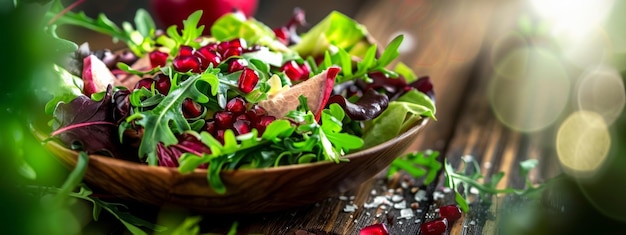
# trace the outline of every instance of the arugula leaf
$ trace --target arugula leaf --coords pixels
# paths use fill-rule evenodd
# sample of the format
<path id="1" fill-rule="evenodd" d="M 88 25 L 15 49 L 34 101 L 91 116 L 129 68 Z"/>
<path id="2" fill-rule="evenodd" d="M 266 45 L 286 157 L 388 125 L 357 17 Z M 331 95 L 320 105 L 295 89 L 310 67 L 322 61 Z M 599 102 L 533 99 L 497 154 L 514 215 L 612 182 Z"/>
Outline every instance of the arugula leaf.
<path id="1" fill-rule="evenodd" d="M 424 177 L 423 181 L 425 185 L 432 183 L 436 179 L 438 171 L 442 168 L 442 164 L 438 161 L 439 151 L 434 151 L 429 150 L 422 152 L 415 152 L 409 153 L 401 157 L 394 160 L 390 166 L 387 175 L 389 177 L 401 170 L 405 171 L 410 175 L 415 178 L 419 178 Z"/>
<path id="2" fill-rule="evenodd" d="M 178 28 L 175 24 L 166 29 L 167 35 L 176 43 L 170 48 L 170 54 L 175 55 L 178 53 L 180 46 L 185 45 L 190 46 L 194 48 L 198 48 L 200 44 L 196 39 L 201 36 L 205 26 L 203 25 L 198 25 L 203 12 L 202 10 L 198 10 L 189 15 L 187 19 L 183 21 L 183 28 L 179 34 Z"/>
<path id="3" fill-rule="evenodd" d="M 164 97 L 158 105 L 154 109 L 133 114 L 126 119 L 127 122 L 133 122 L 144 127 L 144 136 L 139 147 L 139 157 L 144 159 L 147 155 L 147 162 L 151 165 L 157 165 L 158 161 L 156 154 L 157 143 L 161 142 L 166 146 L 177 143 L 176 135 L 191 129 L 189 124 L 182 114 L 181 106 L 185 98 L 190 98 L 200 103 L 205 103 L 210 100 L 206 95 L 199 91 L 196 85 L 197 81 L 204 81 L 209 83 L 208 77 L 197 74 L 191 76 L 180 84 L 177 88 L 172 90 L 170 94 Z"/>
<path id="4" fill-rule="evenodd" d="M 491 175 L 490 182 L 481 183 L 477 180 L 484 178 L 480 171 L 480 167 L 475 159 L 471 158 L 464 158 L 464 163 L 456 172 L 453 168 L 447 161 L 447 158 L 444 162 L 445 186 L 454 190 L 456 195 L 455 199 L 464 213 L 469 210 L 467 197 L 471 188 L 477 189 L 479 197 L 482 203 L 491 204 L 491 199 L 490 195 L 503 194 L 508 194 L 527 195 L 543 189 L 544 185 L 534 186 L 530 183 L 530 180 L 527 175 L 528 171 L 536 166 L 537 164 L 536 160 L 532 159 L 520 162 L 520 174 L 525 178 L 527 183 L 523 189 L 508 188 L 500 189 L 496 188 L 498 183 L 504 176 L 505 172 L 501 172 Z M 467 165 L 471 166 L 471 169 L 467 169 Z M 469 174 L 465 172 L 474 172 Z M 462 189 L 463 193 L 458 191 Z"/>
<path id="5" fill-rule="evenodd" d="M 141 56 L 153 50 L 155 43 L 153 39 L 155 31 L 155 24 L 148 12 L 144 9 L 138 9 L 134 19 L 137 29 L 136 31 L 129 22 L 123 22 L 121 28 L 117 25 L 104 14 L 99 14 L 97 18 L 92 18 L 88 16 L 83 12 L 78 13 L 69 11 L 59 15 L 64 9 L 58 0 L 55 5 L 51 10 L 47 12 L 47 17 L 54 19 L 54 25 L 73 25 L 81 27 L 100 33 L 111 36 L 114 42 L 120 40 L 126 44 L 132 52 L 139 56 Z M 57 16 L 61 17 L 53 18 Z"/>
<path id="6" fill-rule="evenodd" d="M 323 61 L 319 67 L 312 66 L 314 73 L 319 73 L 324 70 L 333 65 L 338 65 L 342 67 L 341 71 L 336 78 L 336 83 L 344 83 L 344 82 L 356 79 L 367 79 L 368 74 L 375 72 L 381 72 L 387 76 L 392 77 L 397 77 L 398 75 L 395 71 L 386 69 L 387 66 L 399 56 L 398 49 L 403 39 L 403 35 L 399 35 L 392 40 L 387 46 L 379 59 L 376 58 L 377 50 L 377 44 L 370 45 L 362 56 L 360 61 L 356 62 L 356 71 L 354 71 L 352 58 L 354 55 L 340 47 L 336 47 L 336 52 L 331 53 L 332 50 L 325 51 Z M 409 70 L 412 74 L 412 71 L 408 67 L 404 70 Z M 313 64 L 310 61 L 309 64 Z M 402 72 L 407 73 L 407 71 Z"/>

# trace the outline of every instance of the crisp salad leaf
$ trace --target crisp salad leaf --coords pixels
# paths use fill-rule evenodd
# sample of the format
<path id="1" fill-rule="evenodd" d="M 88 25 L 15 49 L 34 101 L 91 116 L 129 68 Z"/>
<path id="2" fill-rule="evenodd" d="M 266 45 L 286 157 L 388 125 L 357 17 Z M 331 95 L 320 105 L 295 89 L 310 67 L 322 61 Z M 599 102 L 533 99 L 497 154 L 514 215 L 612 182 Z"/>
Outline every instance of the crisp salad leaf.
<path id="1" fill-rule="evenodd" d="M 277 41 L 274 33 L 271 28 L 253 18 L 247 19 L 243 15 L 236 13 L 229 13 L 219 18 L 211 27 L 211 34 L 217 41 L 227 41 L 236 38 L 240 38 L 245 39 L 247 43 L 263 45 L 273 49 L 279 49 L 284 52 L 283 46 Z"/>
<path id="2" fill-rule="evenodd" d="M 189 98 L 201 103 L 205 103 L 210 100 L 206 95 L 199 91 L 196 85 L 197 81 L 204 81 L 209 83 L 209 76 L 203 76 L 198 74 L 190 77 L 181 83 L 178 88 L 173 90 L 167 97 L 166 95 L 155 108 L 147 111 L 136 113 L 127 118 L 127 122 L 135 121 L 135 123 L 144 127 L 145 131 L 139 149 L 139 156 L 143 158 L 147 157 L 147 162 L 151 165 L 157 165 L 156 147 L 159 142 L 168 145 L 178 143 L 175 134 L 179 134 L 190 129 L 190 125 L 181 113 L 181 107 L 184 99 Z"/>
<path id="3" fill-rule="evenodd" d="M 397 100 L 390 102 L 386 110 L 376 118 L 369 123 L 362 137 L 365 143 L 365 147 L 371 147 L 393 138 L 412 127 L 417 122 L 424 117 L 435 118 L 435 107 L 433 102 L 425 94 L 415 90 L 411 90 Z"/>
<path id="4" fill-rule="evenodd" d="M 349 17 L 337 11 L 333 11 L 325 18 L 307 32 L 303 34 L 299 43 L 296 44 L 291 48 L 304 57 L 322 55 L 332 47 L 337 47 L 349 52 L 351 54 L 359 57 L 363 56 L 362 51 L 356 49 L 361 49 L 360 44 L 370 45 L 366 37 L 368 33 L 365 27 Z"/>

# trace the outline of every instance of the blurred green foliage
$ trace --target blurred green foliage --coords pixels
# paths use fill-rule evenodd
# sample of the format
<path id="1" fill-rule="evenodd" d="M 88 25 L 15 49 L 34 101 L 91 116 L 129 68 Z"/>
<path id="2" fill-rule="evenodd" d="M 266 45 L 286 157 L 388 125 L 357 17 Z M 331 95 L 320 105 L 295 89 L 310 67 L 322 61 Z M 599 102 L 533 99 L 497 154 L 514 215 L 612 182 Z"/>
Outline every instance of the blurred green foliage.
<path id="1" fill-rule="evenodd" d="M 45 79 L 45 73 L 41 73 L 47 62 L 56 59 L 58 54 L 49 43 L 43 29 L 46 22 L 42 22 L 45 9 L 43 1 L 21 4 L 17 8 L 14 1 L 0 1 L 0 60 L 1 81 L 0 90 L 0 182 L 0 231 L 4 234 L 59 234 L 66 233 L 61 224 L 51 218 L 65 219 L 56 212 L 46 211 L 42 205 L 38 196 L 26 194 L 23 186 L 42 183 L 51 184 L 57 184 L 62 181 L 66 173 L 34 137 L 29 129 L 31 124 L 40 122 L 47 118 L 36 114 L 41 112 L 43 105 L 40 91 Z"/>

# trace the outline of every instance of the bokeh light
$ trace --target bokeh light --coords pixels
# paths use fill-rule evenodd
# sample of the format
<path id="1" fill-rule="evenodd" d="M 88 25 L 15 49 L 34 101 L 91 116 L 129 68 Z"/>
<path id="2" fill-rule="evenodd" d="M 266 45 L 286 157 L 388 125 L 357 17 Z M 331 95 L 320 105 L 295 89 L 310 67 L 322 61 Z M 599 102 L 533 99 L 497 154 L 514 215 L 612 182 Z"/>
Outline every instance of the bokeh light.
<path id="1" fill-rule="evenodd" d="M 605 161 L 611 145 L 611 138 L 606 124 L 602 115 L 589 111 L 578 111 L 573 113 L 563 122 L 559 128 L 556 139 L 557 154 L 560 162 L 565 172 L 573 176 L 580 178 L 590 178 L 599 170 Z"/>
<path id="2" fill-rule="evenodd" d="M 531 0 L 532 5 L 541 18 L 553 26 L 552 34 L 570 38 L 585 37 L 588 32 L 599 25 L 603 24 L 607 17 L 611 9 L 614 4 L 614 0 Z"/>
<path id="3" fill-rule="evenodd" d="M 488 94 L 492 108 L 500 121 L 515 130 L 523 132 L 532 132 L 541 130 L 553 124 L 561 114 L 567 104 L 570 92 L 570 80 L 563 65 L 557 56 L 549 50 L 538 47 L 529 46 L 512 50 L 495 64 L 493 76 L 489 83 Z"/>
<path id="4" fill-rule="evenodd" d="M 626 95 L 623 80 L 619 73 L 613 69 L 608 67 L 599 67 L 583 74 L 578 83 L 575 95 L 576 102 L 579 110 L 592 111 L 602 116 L 607 125 L 611 125 L 623 111 L 626 100 Z"/>

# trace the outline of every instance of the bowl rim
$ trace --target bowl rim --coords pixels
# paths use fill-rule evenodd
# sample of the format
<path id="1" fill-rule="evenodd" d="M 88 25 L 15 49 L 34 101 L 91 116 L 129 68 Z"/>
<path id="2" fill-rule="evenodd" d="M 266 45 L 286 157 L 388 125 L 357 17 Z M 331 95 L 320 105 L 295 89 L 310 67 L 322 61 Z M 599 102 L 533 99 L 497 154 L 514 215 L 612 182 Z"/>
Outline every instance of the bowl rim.
<path id="1" fill-rule="evenodd" d="M 285 165 L 263 168 L 251 168 L 228 170 L 221 170 L 220 174 L 233 174 L 238 172 L 251 174 L 263 172 L 278 172 L 317 166 L 317 165 L 338 164 L 343 164 L 348 163 L 353 159 L 361 157 L 370 153 L 376 152 L 393 145 L 395 141 L 406 138 L 418 132 L 428 124 L 430 118 L 424 117 L 415 123 L 415 125 L 397 136 L 384 142 L 363 150 L 344 155 L 343 158 L 349 160 L 342 163 L 337 163 L 330 161 L 319 161 L 310 163 Z M 89 154 L 89 158 L 101 163 L 110 164 L 135 168 L 139 168 L 139 170 L 163 170 L 173 172 L 177 172 L 181 174 L 198 174 L 198 173 L 206 175 L 209 170 L 197 168 L 190 172 L 186 173 L 180 173 L 177 167 L 173 167 L 153 166 L 121 159 L 95 154 Z M 66 152 L 70 152 L 73 154 L 72 158 L 77 159 L 78 152 L 70 149 L 64 146 L 60 143 L 49 139 L 49 136 L 33 128 L 32 131 L 36 138 L 42 141 L 49 140 L 45 144 L 48 148 L 48 149 L 53 148 Z M 60 160 L 58 155 L 56 160 Z"/>

